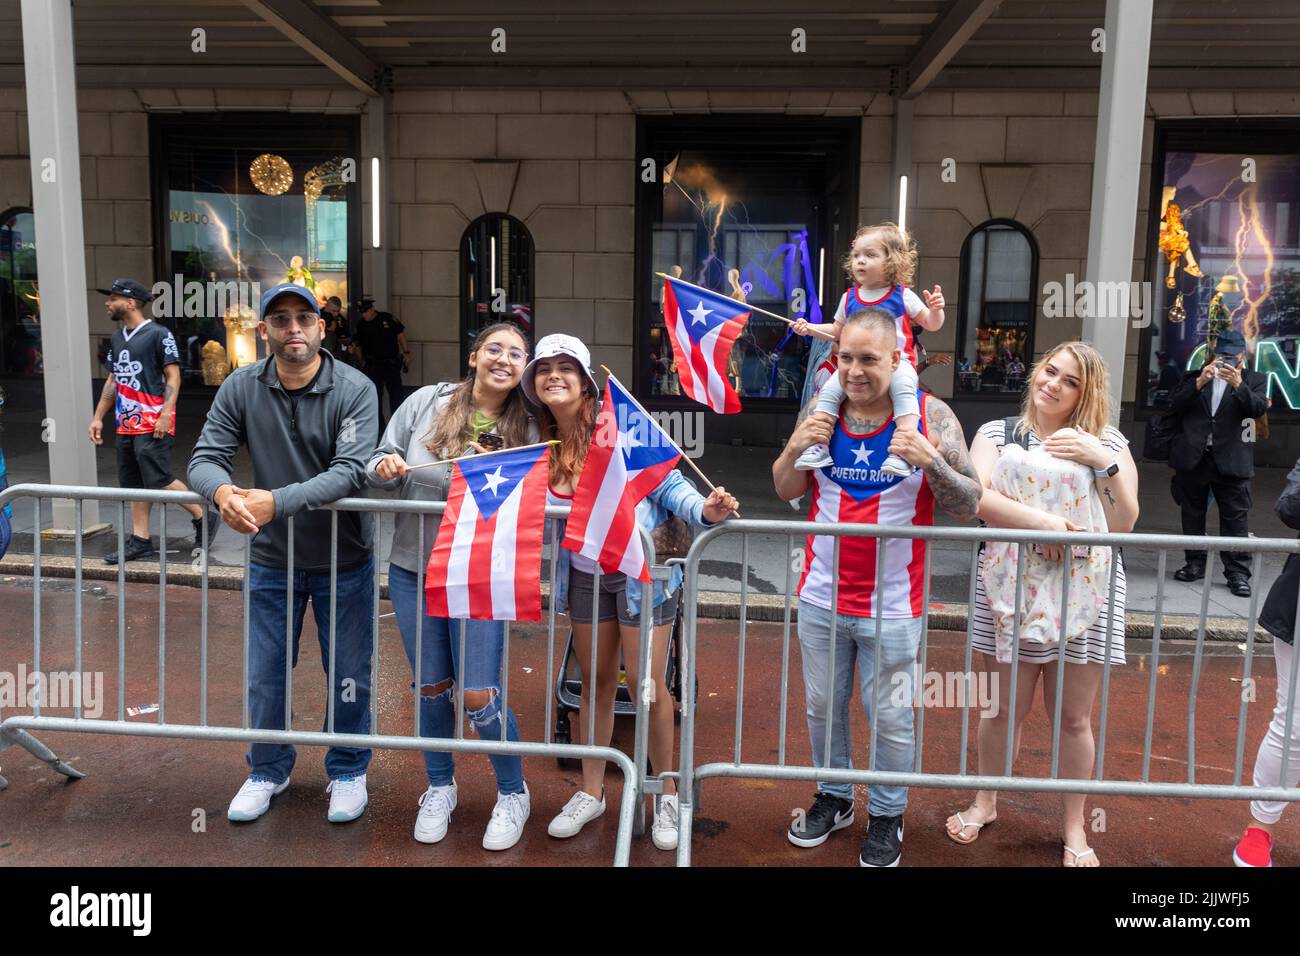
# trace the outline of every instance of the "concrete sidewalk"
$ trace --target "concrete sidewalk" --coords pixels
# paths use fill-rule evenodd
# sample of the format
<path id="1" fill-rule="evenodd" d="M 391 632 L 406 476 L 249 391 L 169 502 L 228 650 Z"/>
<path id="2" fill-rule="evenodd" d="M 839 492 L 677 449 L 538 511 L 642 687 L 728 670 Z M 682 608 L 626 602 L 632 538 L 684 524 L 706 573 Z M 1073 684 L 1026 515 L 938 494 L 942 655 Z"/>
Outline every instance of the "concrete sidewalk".
<path id="1" fill-rule="evenodd" d="M 705 455 L 695 463 L 717 484 L 724 485 L 741 499 L 744 517 L 787 520 L 806 518 L 806 500 L 798 511 L 774 496 L 769 470 L 777 452 L 776 448 L 705 445 Z M 6 407 L 3 443 L 10 483 L 49 481 L 47 451 L 40 439 L 42 410 L 16 395 Z M 802 536 L 775 535 L 750 540 L 748 578 L 751 596 L 783 596 L 791 547 L 803 548 Z M 1142 533 L 1181 533 L 1179 512 L 1169 494 L 1170 469 L 1162 463 L 1139 463 L 1141 516 L 1136 531 Z M 969 547 L 940 543 L 932 556 L 931 596 L 934 603 L 964 606 L 968 595 Z M 1285 469 L 1259 468 L 1253 483 L 1252 535 L 1295 539 L 1295 533 L 1279 521 L 1272 506 L 1285 485 Z M 711 546 L 702 563 L 701 589 L 735 595 L 739 593 L 741 548 L 739 537 L 726 537 Z M 1130 550 L 1125 552 L 1129 609 L 1140 614 L 1154 613 L 1157 593 L 1157 554 Z M 1199 615 L 1203 585 L 1175 582 L 1172 574 L 1184 561 L 1179 552 L 1167 556 L 1162 609 L 1168 615 Z M 183 478 L 189 452 L 197 438 L 208 401 L 194 395 L 179 408 L 173 468 Z M 1220 567 L 1210 577 L 1209 616 L 1246 620 L 1251 600 L 1229 594 Z M 169 562 L 178 568 L 189 564 L 192 544 L 189 516 L 176 508 L 168 512 Z M 23 501 L 15 507 L 12 555 L 31 554 L 35 514 L 30 501 Z M 225 527 L 218 532 L 210 554 L 213 566 L 239 566 L 243 559 L 243 540 Z M 100 485 L 116 488 L 115 454 L 110 435 L 97 453 Z M 116 547 L 115 533 L 86 541 L 87 566 L 107 567 L 99 558 Z M 1265 556 L 1257 586 L 1260 602 L 1284 563 L 1281 555 Z M 235 481 L 251 484 L 251 466 L 243 449 L 235 460 Z M 59 431 L 60 440 L 84 440 L 85 422 Z M 386 556 L 391 538 L 391 518 L 382 520 L 380 554 Z M 70 545 L 44 542 L 45 555 L 71 553 Z M 117 506 L 101 507 L 101 520 L 116 524 Z M 935 522 L 942 527 L 959 525 L 939 511 Z M 1211 509 L 1208 531 L 1217 532 L 1217 513 Z M 43 509 L 42 528 L 51 525 L 48 505 Z M 157 508 L 151 518 L 155 537 L 160 527 Z"/>

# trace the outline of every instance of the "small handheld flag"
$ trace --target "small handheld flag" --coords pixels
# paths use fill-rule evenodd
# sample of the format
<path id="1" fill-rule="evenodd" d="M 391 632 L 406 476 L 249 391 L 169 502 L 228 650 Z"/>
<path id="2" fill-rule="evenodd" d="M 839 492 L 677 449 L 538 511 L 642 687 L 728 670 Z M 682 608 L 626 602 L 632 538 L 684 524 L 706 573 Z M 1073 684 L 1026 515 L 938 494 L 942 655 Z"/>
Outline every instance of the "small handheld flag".
<path id="1" fill-rule="evenodd" d="M 740 400 L 727 377 L 727 364 L 733 346 L 749 319 L 751 309 L 744 304 L 726 296 L 665 275 L 664 304 L 665 323 L 677 364 L 677 371 L 683 393 L 719 413 L 730 414 L 742 411 Z"/>
<path id="2" fill-rule="evenodd" d="M 549 443 L 454 460 L 447 502 L 426 573 L 426 613 L 434 617 L 495 620 L 536 621 L 541 619 L 540 571 L 548 475 Z"/>
<path id="3" fill-rule="evenodd" d="M 563 546 L 595 561 L 608 573 L 621 571 L 629 577 L 648 582 L 650 578 L 635 517 L 636 505 L 660 483 L 682 457 L 678 447 L 613 375 L 608 377 L 592 440 L 571 507 Z"/>

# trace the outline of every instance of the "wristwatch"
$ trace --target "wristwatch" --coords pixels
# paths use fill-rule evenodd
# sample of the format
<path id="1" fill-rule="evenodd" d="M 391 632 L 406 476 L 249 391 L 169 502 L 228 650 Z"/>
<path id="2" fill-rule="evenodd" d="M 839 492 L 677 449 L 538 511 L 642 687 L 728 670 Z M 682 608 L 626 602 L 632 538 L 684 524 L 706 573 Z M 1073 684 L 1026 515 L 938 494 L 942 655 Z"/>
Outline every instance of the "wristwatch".
<path id="1" fill-rule="evenodd" d="M 1101 470 L 1093 469 L 1096 478 L 1107 478 L 1112 477 L 1118 473 L 1119 469 L 1118 461 L 1111 463 L 1109 466 Z"/>

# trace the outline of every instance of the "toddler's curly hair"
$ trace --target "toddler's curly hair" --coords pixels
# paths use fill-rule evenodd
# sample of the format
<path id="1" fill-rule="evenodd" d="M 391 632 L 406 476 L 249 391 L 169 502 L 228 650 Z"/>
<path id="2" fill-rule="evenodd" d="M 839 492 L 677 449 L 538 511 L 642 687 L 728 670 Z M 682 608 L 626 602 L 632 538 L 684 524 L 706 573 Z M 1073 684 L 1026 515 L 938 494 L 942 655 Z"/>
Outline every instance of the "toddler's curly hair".
<path id="1" fill-rule="evenodd" d="M 854 236 L 848 252 L 842 261 L 842 268 L 852 283 L 852 249 L 861 238 L 868 237 L 879 237 L 885 249 L 887 278 L 891 285 L 912 285 L 919 257 L 916 245 L 910 234 L 891 221 L 886 221 L 879 224 L 861 227 Z"/>

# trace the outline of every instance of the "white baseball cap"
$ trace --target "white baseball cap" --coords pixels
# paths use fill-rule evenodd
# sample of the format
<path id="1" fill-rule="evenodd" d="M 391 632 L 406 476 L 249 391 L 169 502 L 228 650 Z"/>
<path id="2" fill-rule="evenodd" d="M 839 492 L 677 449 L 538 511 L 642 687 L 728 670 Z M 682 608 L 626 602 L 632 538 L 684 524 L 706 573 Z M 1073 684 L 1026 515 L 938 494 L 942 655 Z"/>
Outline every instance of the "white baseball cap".
<path id="1" fill-rule="evenodd" d="M 556 333 L 544 337 L 536 343 L 533 357 L 523 372 L 521 386 L 528 400 L 535 405 L 542 405 L 534 388 L 535 368 L 539 361 L 560 356 L 569 356 L 577 361 L 598 397 L 601 391 L 590 368 L 591 359 L 589 350 L 583 342 L 574 336 L 562 333 Z"/>

